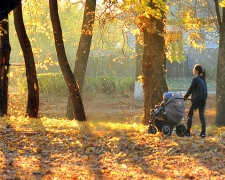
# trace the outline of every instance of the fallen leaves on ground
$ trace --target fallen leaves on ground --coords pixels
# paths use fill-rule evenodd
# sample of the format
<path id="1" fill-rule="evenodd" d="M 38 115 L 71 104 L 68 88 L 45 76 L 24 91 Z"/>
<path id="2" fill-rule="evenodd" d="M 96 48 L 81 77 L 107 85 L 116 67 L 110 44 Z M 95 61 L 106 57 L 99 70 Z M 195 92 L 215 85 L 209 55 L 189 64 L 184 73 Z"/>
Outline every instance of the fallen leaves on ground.
<path id="1" fill-rule="evenodd" d="M 50 117 L 42 117 L 38 119 L 27 118 L 21 115 L 17 115 L 1 118 L 0 129 L 0 170 L 0 179 L 87 179 L 225 179 L 225 127 L 218 128 L 213 125 L 207 126 L 207 137 L 203 139 L 198 136 L 200 129 L 200 124 L 195 124 L 193 128 L 193 136 L 181 138 L 176 136 L 175 132 L 169 137 L 165 137 L 160 133 L 153 135 L 147 134 L 147 127 L 138 122 L 134 122 L 133 115 L 114 120 L 109 116 L 101 116 L 101 120 L 92 119 L 91 115 L 94 111 L 89 111 L 89 120 L 86 122 L 71 121 L 64 118 L 53 118 L 54 114 Z M 123 116 L 119 115 L 114 117 L 119 118 Z M 131 112 L 125 112 L 129 115 Z M 94 117 L 97 118 L 97 113 Z"/>

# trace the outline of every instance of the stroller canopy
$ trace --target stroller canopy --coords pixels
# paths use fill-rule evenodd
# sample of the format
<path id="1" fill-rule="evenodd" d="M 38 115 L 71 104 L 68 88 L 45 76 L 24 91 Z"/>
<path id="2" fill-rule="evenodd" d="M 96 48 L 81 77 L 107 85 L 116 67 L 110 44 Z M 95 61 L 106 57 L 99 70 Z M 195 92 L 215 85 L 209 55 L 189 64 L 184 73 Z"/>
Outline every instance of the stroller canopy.
<path id="1" fill-rule="evenodd" d="M 174 94 L 171 98 L 170 97 L 166 103 L 165 108 L 166 116 L 168 120 L 175 123 L 175 124 L 179 124 L 184 116 L 185 112 L 185 106 L 183 96 L 180 94 Z"/>

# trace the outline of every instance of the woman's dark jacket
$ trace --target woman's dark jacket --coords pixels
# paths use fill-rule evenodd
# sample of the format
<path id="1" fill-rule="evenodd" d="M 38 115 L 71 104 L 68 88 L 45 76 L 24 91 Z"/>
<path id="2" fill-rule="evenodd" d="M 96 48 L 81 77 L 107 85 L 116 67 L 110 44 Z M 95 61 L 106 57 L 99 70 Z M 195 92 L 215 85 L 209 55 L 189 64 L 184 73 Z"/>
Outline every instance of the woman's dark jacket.
<path id="1" fill-rule="evenodd" d="M 195 102 L 202 101 L 206 100 L 208 95 L 207 92 L 207 86 L 205 81 L 203 77 L 202 76 L 198 76 L 196 77 L 195 77 L 192 81 L 191 85 L 189 89 L 184 97 L 184 99 L 187 99 L 192 93 L 192 97 L 191 99 L 193 103 Z"/>

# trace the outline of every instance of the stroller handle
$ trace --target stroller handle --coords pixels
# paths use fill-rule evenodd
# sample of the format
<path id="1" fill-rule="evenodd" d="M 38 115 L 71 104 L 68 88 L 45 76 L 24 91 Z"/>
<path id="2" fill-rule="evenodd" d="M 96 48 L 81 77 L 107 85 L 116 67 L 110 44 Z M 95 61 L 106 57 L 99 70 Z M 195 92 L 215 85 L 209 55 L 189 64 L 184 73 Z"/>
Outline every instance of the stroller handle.
<path id="1" fill-rule="evenodd" d="M 183 98 L 175 98 L 177 99 L 186 100 Z M 191 98 L 186 99 L 189 100 L 191 100 Z"/>

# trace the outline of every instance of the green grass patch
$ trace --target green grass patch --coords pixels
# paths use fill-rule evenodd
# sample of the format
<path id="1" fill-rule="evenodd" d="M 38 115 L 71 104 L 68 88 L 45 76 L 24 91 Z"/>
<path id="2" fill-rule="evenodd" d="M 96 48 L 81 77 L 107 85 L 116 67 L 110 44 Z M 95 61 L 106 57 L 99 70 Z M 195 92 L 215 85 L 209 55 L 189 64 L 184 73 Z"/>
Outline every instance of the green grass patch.
<path id="1" fill-rule="evenodd" d="M 129 91 L 130 92 L 134 92 L 134 85 L 135 79 L 130 77 L 125 77 L 105 76 L 100 76 L 96 77 L 86 77 L 85 80 L 84 84 L 83 91 L 88 92 L 100 93 L 110 95 L 117 95 L 115 94 L 123 95 L 127 95 Z M 67 96 L 68 94 L 67 86 L 64 79 L 62 74 L 60 73 L 46 73 L 42 74 L 38 74 L 38 78 L 40 93 L 48 95 L 59 96 Z M 168 85 L 169 91 L 187 91 L 190 86 L 192 79 L 190 78 L 185 79 L 187 80 L 181 80 L 167 79 L 167 83 Z M 26 90 L 27 88 L 26 81 L 26 77 L 24 77 L 18 82 L 17 80 L 17 84 L 20 90 Z M 216 81 L 214 80 L 207 80 L 207 84 L 209 92 L 210 91 L 214 91 L 216 88 Z"/>
<path id="2" fill-rule="evenodd" d="M 187 79 L 181 80 L 167 79 L 167 83 L 169 91 L 187 91 L 191 84 L 192 80 L 193 79 L 189 78 Z M 206 79 L 208 91 L 215 91 L 216 89 L 216 81 L 214 80 L 208 80 Z"/>

